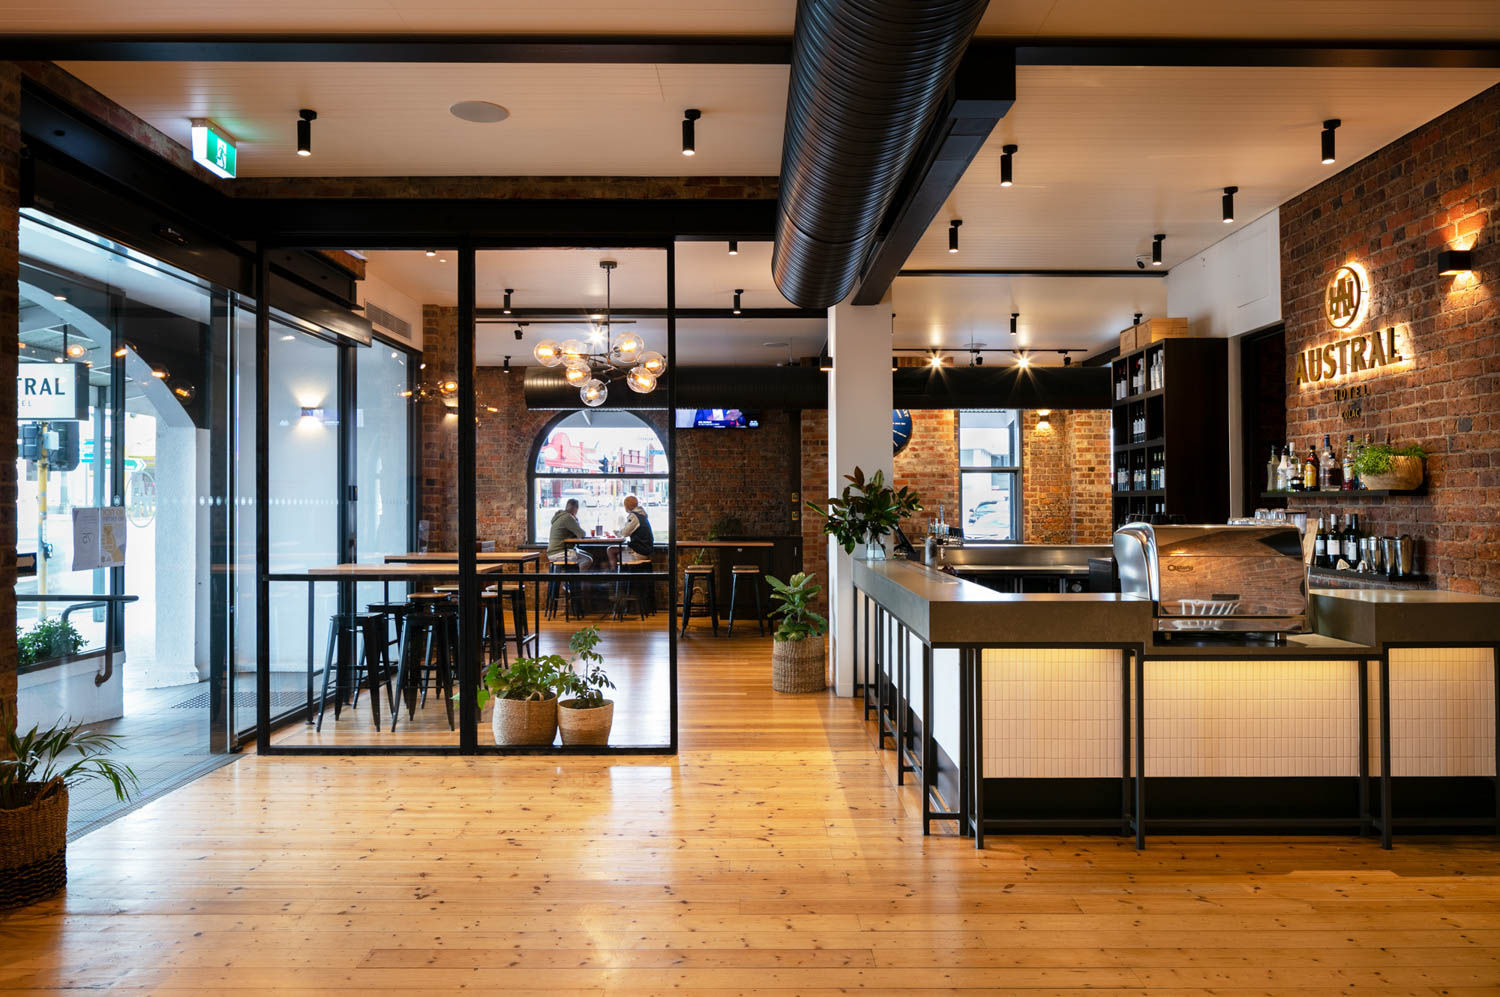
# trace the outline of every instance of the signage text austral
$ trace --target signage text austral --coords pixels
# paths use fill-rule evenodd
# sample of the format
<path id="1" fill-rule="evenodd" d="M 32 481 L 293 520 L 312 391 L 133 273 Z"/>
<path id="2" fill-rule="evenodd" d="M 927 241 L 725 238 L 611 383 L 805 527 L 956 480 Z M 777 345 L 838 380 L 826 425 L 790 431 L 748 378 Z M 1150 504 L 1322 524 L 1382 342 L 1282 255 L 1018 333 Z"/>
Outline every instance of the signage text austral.
<path id="1" fill-rule="evenodd" d="M 1375 330 L 1304 351 L 1298 354 L 1295 377 L 1297 385 L 1332 380 L 1349 374 L 1376 369 L 1405 360 L 1397 347 L 1395 326 L 1381 330 Z"/>

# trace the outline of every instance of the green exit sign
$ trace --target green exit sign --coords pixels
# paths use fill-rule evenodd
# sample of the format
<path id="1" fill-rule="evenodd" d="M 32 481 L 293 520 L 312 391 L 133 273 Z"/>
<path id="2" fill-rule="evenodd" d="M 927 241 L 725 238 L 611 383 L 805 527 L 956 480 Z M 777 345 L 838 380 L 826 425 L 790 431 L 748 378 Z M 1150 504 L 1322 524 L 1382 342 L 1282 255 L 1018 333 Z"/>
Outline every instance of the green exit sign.
<path id="1" fill-rule="evenodd" d="M 213 122 L 205 119 L 192 120 L 192 153 L 194 160 L 219 177 L 234 178 L 236 174 L 237 152 L 233 138 Z"/>

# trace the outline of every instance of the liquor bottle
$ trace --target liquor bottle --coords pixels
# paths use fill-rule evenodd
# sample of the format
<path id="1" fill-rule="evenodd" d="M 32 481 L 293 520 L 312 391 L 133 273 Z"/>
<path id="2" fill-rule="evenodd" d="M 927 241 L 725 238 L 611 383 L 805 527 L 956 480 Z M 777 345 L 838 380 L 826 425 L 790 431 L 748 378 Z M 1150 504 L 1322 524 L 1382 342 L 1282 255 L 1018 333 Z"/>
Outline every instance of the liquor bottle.
<path id="1" fill-rule="evenodd" d="M 1293 448 L 1290 440 L 1282 450 L 1281 468 L 1284 485 L 1282 490 L 1289 491 L 1301 491 L 1301 480 L 1300 467 L 1293 456 Z"/>
<path id="2" fill-rule="evenodd" d="M 1315 537 L 1313 555 L 1313 565 L 1320 567 L 1324 565 L 1327 555 L 1327 536 L 1324 525 L 1324 519 L 1320 516 L 1317 523 L 1317 531 Z"/>
<path id="3" fill-rule="evenodd" d="M 1305 491 L 1315 491 L 1318 487 L 1319 474 L 1317 453 L 1314 445 L 1310 442 L 1308 452 L 1302 468 L 1303 486 Z"/>
<path id="4" fill-rule="evenodd" d="M 1371 435 L 1366 433 L 1361 453 L 1367 451 L 1372 445 Z M 1363 490 L 1368 487 L 1361 474 L 1359 477 L 1359 488 Z"/>
<path id="5" fill-rule="evenodd" d="M 1275 491 L 1280 489 L 1276 448 L 1273 444 L 1266 468 L 1266 481 L 1265 490 L 1268 492 Z"/>
<path id="6" fill-rule="evenodd" d="M 1361 534 L 1359 529 L 1357 513 L 1351 513 L 1348 517 L 1346 526 L 1343 536 L 1343 558 L 1349 565 L 1351 569 L 1357 567 L 1359 560 L 1359 541 Z"/>
<path id="7" fill-rule="evenodd" d="M 1355 444 L 1352 432 L 1346 438 L 1346 444 L 1343 456 L 1341 489 L 1347 491 L 1352 490 L 1356 487 L 1355 478 L 1352 466 L 1355 454 Z"/>
<path id="8" fill-rule="evenodd" d="M 1320 456 L 1320 477 L 1319 488 L 1328 491 L 1336 491 L 1341 490 L 1343 477 L 1342 468 L 1336 453 L 1331 445 L 1330 434 L 1325 434 L 1324 439 L 1323 450 Z"/>

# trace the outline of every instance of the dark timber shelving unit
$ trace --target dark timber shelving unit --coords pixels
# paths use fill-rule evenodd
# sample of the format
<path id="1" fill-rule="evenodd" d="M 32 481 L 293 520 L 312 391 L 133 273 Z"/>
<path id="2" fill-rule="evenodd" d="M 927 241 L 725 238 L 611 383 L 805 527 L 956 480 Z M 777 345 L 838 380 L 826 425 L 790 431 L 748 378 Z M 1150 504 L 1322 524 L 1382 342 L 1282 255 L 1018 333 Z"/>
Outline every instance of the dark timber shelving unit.
<path id="1" fill-rule="evenodd" d="M 1112 361 L 1113 523 L 1118 527 L 1130 516 L 1152 516 L 1163 522 L 1214 523 L 1226 521 L 1228 513 L 1226 342 L 1220 339 L 1170 338 L 1145 345 Z M 1161 458 L 1165 471 L 1164 488 L 1119 488 L 1119 468 L 1149 470 L 1154 458 Z M 1131 373 L 1138 368 L 1144 373 L 1158 355 L 1165 363 L 1163 387 L 1121 396 L 1118 385 L 1129 386 Z M 1132 433 L 1132 422 L 1143 414 L 1147 431 L 1139 441 Z"/>

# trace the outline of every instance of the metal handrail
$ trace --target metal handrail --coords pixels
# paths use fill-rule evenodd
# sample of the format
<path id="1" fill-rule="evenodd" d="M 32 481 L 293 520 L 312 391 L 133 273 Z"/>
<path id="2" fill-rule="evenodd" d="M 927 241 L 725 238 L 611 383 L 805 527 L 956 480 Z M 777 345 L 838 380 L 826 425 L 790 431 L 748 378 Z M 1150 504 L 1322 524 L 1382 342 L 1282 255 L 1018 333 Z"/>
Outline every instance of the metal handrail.
<path id="1" fill-rule="evenodd" d="M 118 612 L 117 605 L 139 601 L 140 596 L 117 594 L 89 594 L 83 595 L 23 593 L 14 593 L 16 602 L 65 602 L 74 603 L 61 614 L 65 624 L 70 613 L 82 609 L 103 607 L 107 610 L 106 637 L 103 648 L 104 658 L 100 671 L 96 673 L 94 680 L 97 688 L 109 681 L 113 673 L 113 647 L 110 641 L 115 631 L 114 614 Z M 29 671 L 34 669 L 26 668 L 19 671 Z"/>

